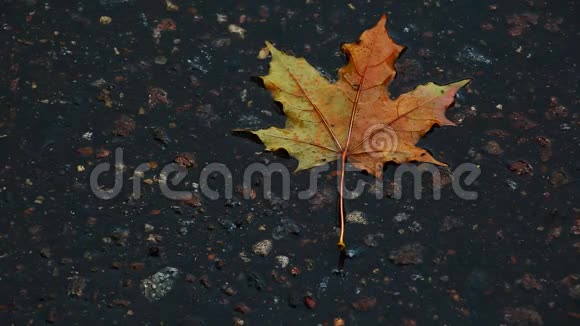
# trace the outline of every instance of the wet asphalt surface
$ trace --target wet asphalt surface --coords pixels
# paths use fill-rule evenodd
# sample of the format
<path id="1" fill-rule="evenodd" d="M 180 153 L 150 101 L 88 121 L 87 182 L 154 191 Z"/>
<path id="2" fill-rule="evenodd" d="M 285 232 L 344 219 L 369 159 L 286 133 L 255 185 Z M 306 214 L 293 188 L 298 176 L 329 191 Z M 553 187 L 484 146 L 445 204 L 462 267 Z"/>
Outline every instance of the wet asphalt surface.
<path id="1" fill-rule="evenodd" d="M 31 0 L 1 2 L 0 147 L 0 324 L 6 325 L 44 324 L 249 325 L 467 325 L 574 325 L 580 318 L 580 253 L 578 69 L 578 4 L 573 1 L 464 2 L 460 1 L 355 2 L 281 1 L 258 3 L 247 1 L 160 1 L 108 0 L 53 3 Z M 297 193 L 308 187 L 308 172 L 293 174 L 290 200 L 280 199 L 280 179 L 274 179 L 273 197 L 265 200 L 260 176 L 253 178 L 254 199 L 244 199 L 241 194 L 243 171 L 249 164 L 278 162 L 293 169 L 298 163 L 283 153 L 261 153 L 263 144 L 231 132 L 236 127 L 260 128 L 283 124 L 285 116 L 254 77 L 267 73 L 268 61 L 256 58 L 266 39 L 275 42 L 278 48 L 305 58 L 330 79 L 346 59 L 339 52 L 341 42 L 353 42 L 363 30 L 373 26 L 384 11 L 389 15 L 388 29 L 394 40 L 408 48 L 397 63 L 399 74 L 390 89 L 394 96 L 429 81 L 447 83 L 471 76 L 473 82 L 458 94 L 455 106 L 447 114 L 459 126 L 434 130 L 419 144 L 450 166 L 442 169 L 442 199 L 434 201 L 428 177 L 421 200 L 406 191 L 401 199 L 375 197 L 372 177 L 360 172 L 348 173 L 347 184 L 354 185 L 359 179 L 369 184 L 359 199 L 347 201 L 347 209 L 360 217 L 347 226 L 348 258 L 336 250 L 336 177 L 331 173 L 322 174 L 319 193 L 310 200 L 297 200 Z M 184 202 L 164 198 L 159 187 L 162 167 L 174 161 L 188 168 L 188 176 L 175 189 L 197 189 L 201 170 L 210 163 L 223 163 L 233 174 L 234 198 L 211 200 L 200 195 Z M 101 163 L 115 164 L 115 149 L 123 149 L 121 193 L 110 200 L 99 199 L 90 189 L 90 172 Z M 478 192 L 477 200 L 458 199 L 451 186 L 451 170 L 463 163 L 475 163 L 483 173 L 469 189 Z M 133 170 L 144 162 L 151 169 L 143 174 L 142 198 L 132 198 Z M 394 166 L 387 166 L 384 192 L 392 198 Z M 213 190 L 224 186 L 223 177 L 214 176 L 208 181 Z M 113 171 L 101 176 L 100 183 L 113 186 Z M 404 180 L 402 189 L 412 189 L 412 180 Z"/>

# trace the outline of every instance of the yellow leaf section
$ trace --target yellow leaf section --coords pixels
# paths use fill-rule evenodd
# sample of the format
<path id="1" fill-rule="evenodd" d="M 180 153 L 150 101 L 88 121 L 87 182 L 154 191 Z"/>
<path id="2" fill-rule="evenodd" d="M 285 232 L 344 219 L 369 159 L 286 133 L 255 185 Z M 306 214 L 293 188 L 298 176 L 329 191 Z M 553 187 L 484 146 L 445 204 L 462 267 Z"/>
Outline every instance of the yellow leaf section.
<path id="1" fill-rule="evenodd" d="M 338 90 L 303 58 L 296 58 L 280 51 L 267 41 L 267 46 L 272 56 L 269 74 L 261 78 L 265 86 L 272 94 L 274 99 L 282 104 L 287 120 L 283 129 L 275 127 L 251 132 L 257 135 L 266 146 L 267 150 L 285 149 L 288 153 L 299 161 L 296 171 L 306 169 L 334 161 L 342 150 L 342 144 L 347 133 L 346 124 L 349 112 L 343 108 L 350 106 L 348 98 Z"/>

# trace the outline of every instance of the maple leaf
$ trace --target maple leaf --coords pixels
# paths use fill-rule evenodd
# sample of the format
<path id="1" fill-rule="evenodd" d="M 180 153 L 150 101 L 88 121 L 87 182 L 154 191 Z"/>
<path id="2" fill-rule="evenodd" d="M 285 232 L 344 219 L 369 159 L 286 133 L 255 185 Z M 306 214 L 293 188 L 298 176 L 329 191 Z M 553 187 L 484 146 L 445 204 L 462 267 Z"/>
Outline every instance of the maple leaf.
<path id="1" fill-rule="evenodd" d="M 272 94 L 274 99 L 282 104 L 287 119 L 284 128 L 272 127 L 250 132 L 258 136 L 269 151 L 284 149 L 299 162 L 296 172 L 338 160 L 340 165 L 340 204 L 341 230 L 339 247 L 344 248 L 344 207 L 343 202 L 344 180 L 344 167 L 347 161 L 358 169 L 367 171 L 378 178 L 382 177 L 384 163 L 427 162 L 445 166 L 424 149 L 417 147 L 416 143 L 435 125 L 450 126 L 455 124 L 445 117 L 445 111 L 453 103 L 456 92 L 471 80 L 467 79 L 446 85 L 428 83 L 392 100 L 386 88 L 396 75 L 394 63 L 404 48 L 393 41 L 385 28 L 387 16 L 383 15 L 377 25 L 363 33 L 358 42 L 345 44 L 342 48 L 349 58 L 348 64 L 339 69 L 339 80 L 332 84 L 303 58 L 297 58 L 281 52 L 268 42 L 266 44 L 272 56 L 268 75 L 261 77 L 265 86 Z"/>

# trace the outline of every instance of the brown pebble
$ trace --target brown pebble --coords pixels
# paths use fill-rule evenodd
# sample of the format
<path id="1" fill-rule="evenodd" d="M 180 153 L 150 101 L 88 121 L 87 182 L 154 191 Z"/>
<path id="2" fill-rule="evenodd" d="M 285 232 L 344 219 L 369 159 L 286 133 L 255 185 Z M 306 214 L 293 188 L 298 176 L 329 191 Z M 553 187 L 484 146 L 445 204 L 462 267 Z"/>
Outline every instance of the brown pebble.
<path id="1" fill-rule="evenodd" d="M 338 317 L 334 319 L 333 326 L 345 326 L 345 324 L 344 319 L 343 319 L 339 317 Z"/>
<path id="2" fill-rule="evenodd" d="M 246 314 L 250 312 L 251 312 L 251 310 L 249 306 L 248 306 L 244 303 L 239 303 L 234 306 L 234 311 L 235 311 L 242 314 Z"/>
<path id="3" fill-rule="evenodd" d="M 316 307 L 316 303 L 315 299 L 311 296 L 306 296 L 304 299 L 304 303 L 308 309 L 315 309 Z"/>
<path id="4" fill-rule="evenodd" d="M 40 250 L 40 256 L 44 258 L 50 258 L 51 256 L 51 252 L 50 248 L 46 247 L 45 247 Z"/>
<path id="5" fill-rule="evenodd" d="M 510 170 L 518 175 L 532 175 L 533 168 L 528 162 L 521 160 L 517 160 L 519 161 L 512 162 L 509 167 Z"/>
<path id="6" fill-rule="evenodd" d="M 483 150 L 487 153 L 493 155 L 500 155 L 504 152 L 498 142 L 491 140 L 493 141 L 489 141 L 484 145 Z"/>
<path id="7" fill-rule="evenodd" d="M 57 320 L 57 315 L 56 310 L 52 309 L 51 309 L 48 314 L 47 319 L 46 317 L 46 322 L 52 324 L 56 322 Z"/>
<path id="8" fill-rule="evenodd" d="M 368 311 L 372 309 L 376 306 L 377 300 L 376 298 L 365 297 L 360 299 L 355 302 L 352 303 L 352 307 L 356 310 L 359 311 Z"/>

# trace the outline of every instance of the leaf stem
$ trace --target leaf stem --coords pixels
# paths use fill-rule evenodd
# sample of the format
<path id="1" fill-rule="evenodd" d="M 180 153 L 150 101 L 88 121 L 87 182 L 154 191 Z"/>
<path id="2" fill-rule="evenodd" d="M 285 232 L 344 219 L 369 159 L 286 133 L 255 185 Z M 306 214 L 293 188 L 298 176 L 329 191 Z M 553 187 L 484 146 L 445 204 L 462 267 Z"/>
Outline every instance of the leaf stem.
<path id="1" fill-rule="evenodd" d="M 344 242 L 345 222 L 344 197 L 345 181 L 344 183 L 345 175 L 345 168 L 346 162 L 351 148 L 349 148 L 351 140 L 354 122 L 357 113 L 360 96 L 362 91 L 366 72 L 369 65 L 367 65 L 364 70 L 361 76 L 360 82 L 356 90 L 356 95 L 354 100 L 350 118 L 348 132 L 345 145 L 342 149 L 341 155 L 340 180 L 339 200 L 340 218 L 340 235 L 338 244 L 339 250 L 343 251 L 346 246 Z"/>
<path id="2" fill-rule="evenodd" d="M 344 200 L 345 178 L 345 167 L 347 156 L 347 151 L 343 151 L 341 154 L 340 167 L 340 178 L 339 201 L 340 226 L 340 235 L 338 243 L 339 250 L 341 251 L 345 250 L 346 246 L 344 241 L 345 225 L 345 215 Z"/>

